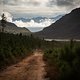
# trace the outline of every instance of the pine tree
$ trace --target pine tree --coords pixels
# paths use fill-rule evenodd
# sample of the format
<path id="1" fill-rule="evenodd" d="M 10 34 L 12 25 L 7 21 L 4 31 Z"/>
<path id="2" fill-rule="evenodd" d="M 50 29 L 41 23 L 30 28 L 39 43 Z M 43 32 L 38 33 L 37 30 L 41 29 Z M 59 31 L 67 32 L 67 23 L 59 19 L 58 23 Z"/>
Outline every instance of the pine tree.
<path id="1" fill-rule="evenodd" d="M 4 28 L 6 27 L 6 18 L 4 12 L 1 17 L 2 17 L 1 24 L 2 28 L 2 32 L 4 32 Z"/>

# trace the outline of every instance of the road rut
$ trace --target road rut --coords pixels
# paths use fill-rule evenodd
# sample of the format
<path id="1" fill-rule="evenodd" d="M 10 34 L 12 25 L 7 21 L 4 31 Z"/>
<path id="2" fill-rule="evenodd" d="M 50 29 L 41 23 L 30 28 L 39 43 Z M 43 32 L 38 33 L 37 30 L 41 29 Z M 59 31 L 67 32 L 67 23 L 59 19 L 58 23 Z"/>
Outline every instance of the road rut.
<path id="1" fill-rule="evenodd" d="M 45 66 L 44 68 L 45 64 L 43 60 L 43 56 L 42 52 L 38 51 L 35 51 L 34 54 L 26 58 L 20 62 L 16 64 L 11 66 L 4 70 L 5 71 L 0 72 L 0 80 L 46 80 L 44 78 L 46 73 L 45 70 Z"/>

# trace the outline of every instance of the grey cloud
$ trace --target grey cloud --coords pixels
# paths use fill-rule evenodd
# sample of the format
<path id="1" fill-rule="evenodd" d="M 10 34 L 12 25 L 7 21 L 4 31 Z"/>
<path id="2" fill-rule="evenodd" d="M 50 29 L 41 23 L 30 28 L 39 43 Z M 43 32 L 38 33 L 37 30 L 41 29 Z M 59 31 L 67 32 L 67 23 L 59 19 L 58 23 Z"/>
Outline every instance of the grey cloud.
<path id="1" fill-rule="evenodd" d="M 50 12 L 52 12 L 52 10 L 54 10 L 53 13 L 56 11 L 57 12 L 58 11 L 58 12 L 60 11 L 61 13 L 63 11 L 67 12 L 73 9 L 72 9 L 80 6 L 80 0 L 0 0 L 0 4 L 4 3 L 5 6 L 4 6 L 4 10 L 9 11 L 9 12 L 11 11 L 14 12 L 14 13 L 17 12 L 18 13 L 20 11 L 21 14 L 25 10 L 26 14 L 28 11 L 29 10 L 29 12 L 31 12 L 32 13 L 32 10 L 34 13 L 37 13 L 33 11 L 32 9 L 36 10 L 36 11 L 41 11 L 42 10 L 42 12 L 45 12 L 43 11 L 43 7 L 46 10 L 46 9 L 49 9 L 46 12 L 49 12 L 50 9 Z M 0 5 L 0 11 L 2 11 L 3 7 L 2 5 Z M 23 8 L 22 5 L 24 5 L 25 9 L 22 9 Z M 29 10 L 29 7 L 31 7 L 32 8 L 31 10 Z M 40 9 L 36 9 L 41 7 L 41 10 Z M 38 6 L 35 8 L 35 6 Z M 22 7 L 22 8 L 19 7 Z"/>
<path id="2" fill-rule="evenodd" d="M 21 0 L 0 0 L 0 4 L 4 3 L 2 4 L 7 5 L 23 5 L 21 4 L 28 5 L 34 5 L 35 6 L 41 4 L 35 0 L 23 0 L 25 1 Z"/>
<path id="3" fill-rule="evenodd" d="M 15 5 L 17 1 L 18 0 L 0 0 L 0 4 L 7 5 Z"/>
<path id="4" fill-rule="evenodd" d="M 80 4 L 80 0 L 48 0 L 50 1 L 49 5 L 52 6 L 55 4 L 56 5 L 60 7 L 62 7 L 71 8 L 79 5 Z"/>
<path id="5" fill-rule="evenodd" d="M 6 4 L 8 0 L 0 0 L 0 4 L 4 3 L 5 4 Z"/>
<path id="6" fill-rule="evenodd" d="M 51 7 L 55 5 L 57 6 L 64 7 L 72 7 L 76 6 L 80 4 L 80 0 L 49 0 L 49 3 L 46 3 L 48 4 L 46 5 Z M 28 6 L 26 5 L 31 5 L 36 6 L 40 5 L 40 2 L 36 0 L 0 0 L 0 5 L 3 1 L 4 5 L 23 5 L 21 4 Z M 43 2 L 44 4 L 44 1 Z"/>
<path id="7" fill-rule="evenodd" d="M 35 6 L 40 5 L 40 3 L 36 1 L 28 1 L 27 4 L 30 5 L 34 5 Z"/>
<path id="8" fill-rule="evenodd" d="M 74 0 L 56 0 L 58 6 L 70 6 L 74 5 Z"/>

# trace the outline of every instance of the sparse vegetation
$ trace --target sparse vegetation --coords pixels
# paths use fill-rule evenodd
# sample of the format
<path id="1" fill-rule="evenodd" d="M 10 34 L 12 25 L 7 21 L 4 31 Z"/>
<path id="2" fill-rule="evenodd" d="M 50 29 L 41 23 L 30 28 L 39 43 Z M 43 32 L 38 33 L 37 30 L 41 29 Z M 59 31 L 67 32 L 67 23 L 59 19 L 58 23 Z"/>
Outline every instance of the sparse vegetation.
<path id="1" fill-rule="evenodd" d="M 20 34 L 18 35 L 17 33 L 16 35 L 7 33 L 0 33 L 0 69 L 1 69 L 9 65 L 17 62 L 23 58 L 31 54 L 29 53 L 32 53 L 33 49 L 39 48 L 40 46 L 40 42 L 41 40 L 37 38 L 35 38 L 32 36 L 23 36 Z"/>
<path id="2" fill-rule="evenodd" d="M 80 80 L 80 45 L 78 44 L 76 43 L 78 42 L 73 42 L 72 39 L 70 43 L 68 42 L 66 43 L 69 43 L 63 46 L 64 47 L 59 47 L 46 50 L 45 49 L 44 59 L 47 63 L 47 67 L 48 66 L 46 70 L 47 70 L 47 75 L 50 79 L 51 80 Z"/>
<path id="3" fill-rule="evenodd" d="M 15 34 L 17 35 L 6 33 L 0 33 L 0 69 L 4 68 L 5 67 L 14 63 L 16 63 L 24 58 L 29 55 L 31 55 L 33 50 L 37 48 L 37 49 L 39 48 L 40 50 L 40 48 L 44 50 L 44 62 L 45 60 L 47 67 L 46 65 L 47 76 L 45 76 L 50 78 L 50 80 L 80 80 L 80 75 L 79 77 L 80 73 L 80 43 L 78 42 L 76 42 L 72 40 L 69 42 L 58 42 L 54 41 L 50 42 L 38 39 L 39 38 L 35 38 L 31 35 L 32 36 L 22 36 L 22 34 Z"/>

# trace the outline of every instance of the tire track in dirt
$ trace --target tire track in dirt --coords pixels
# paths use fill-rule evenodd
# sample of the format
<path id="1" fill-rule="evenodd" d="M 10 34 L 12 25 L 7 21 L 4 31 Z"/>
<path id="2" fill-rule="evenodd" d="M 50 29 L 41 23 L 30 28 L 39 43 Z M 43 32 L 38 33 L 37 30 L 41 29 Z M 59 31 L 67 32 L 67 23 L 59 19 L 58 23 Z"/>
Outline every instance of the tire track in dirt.
<path id="1" fill-rule="evenodd" d="M 34 54 L 29 57 L 14 65 L 9 67 L 3 71 L 1 72 L 0 73 L 0 80 L 46 80 L 44 78 L 46 74 L 45 70 L 45 66 L 44 68 L 45 64 L 43 60 L 43 53 L 39 51 L 35 51 Z"/>

